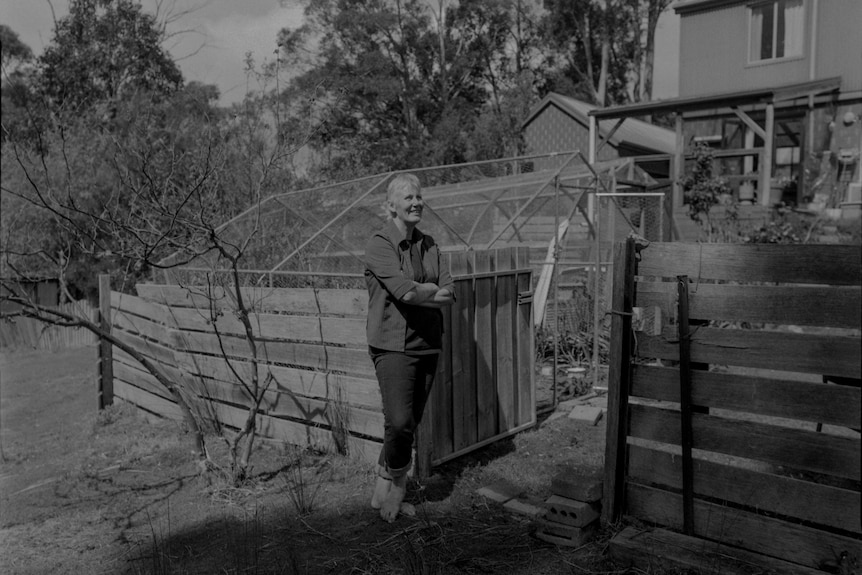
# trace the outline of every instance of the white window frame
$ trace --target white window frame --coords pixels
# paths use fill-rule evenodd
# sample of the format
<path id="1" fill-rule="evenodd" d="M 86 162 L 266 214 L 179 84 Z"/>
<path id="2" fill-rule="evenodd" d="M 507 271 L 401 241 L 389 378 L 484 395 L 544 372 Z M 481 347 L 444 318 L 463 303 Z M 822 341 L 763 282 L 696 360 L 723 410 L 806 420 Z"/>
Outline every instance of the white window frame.
<path id="1" fill-rule="evenodd" d="M 800 35 L 798 43 L 798 50 L 788 55 L 786 44 L 784 55 L 779 57 L 775 56 L 778 46 L 778 8 L 779 4 L 778 0 L 760 0 L 748 4 L 746 11 L 748 34 L 747 60 L 749 65 L 757 65 L 770 64 L 804 57 L 805 51 L 806 19 L 807 15 L 807 0 L 800 0 L 800 7 L 802 11 L 802 21 L 798 31 Z M 771 6 L 773 11 L 772 26 L 773 24 L 771 57 L 766 58 L 753 58 L 754 20 L 754 9 Z M 760 45 L 757 49 L 758 56 L 760 51 Z M 785 34 L 785 42 L 788 35 Z"/>

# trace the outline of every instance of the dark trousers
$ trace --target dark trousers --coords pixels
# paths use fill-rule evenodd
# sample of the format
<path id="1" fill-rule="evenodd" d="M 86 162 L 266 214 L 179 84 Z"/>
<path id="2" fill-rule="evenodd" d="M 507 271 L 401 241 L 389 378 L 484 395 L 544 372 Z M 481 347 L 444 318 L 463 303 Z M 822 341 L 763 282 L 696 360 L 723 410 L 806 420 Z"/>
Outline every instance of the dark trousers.
<path id="1" fill-rule="evenodd" d="M 415 431 L 420 423 L 427 399 L 431 389 L 437 365 L 438 354 L 418 355 L 408 355 L 397 352 L 371 353 L 382 397 L 384 418 L 384 442 L 378 463 L 391 474 L 398 476 L 406 473 L 410 467 Z"/>

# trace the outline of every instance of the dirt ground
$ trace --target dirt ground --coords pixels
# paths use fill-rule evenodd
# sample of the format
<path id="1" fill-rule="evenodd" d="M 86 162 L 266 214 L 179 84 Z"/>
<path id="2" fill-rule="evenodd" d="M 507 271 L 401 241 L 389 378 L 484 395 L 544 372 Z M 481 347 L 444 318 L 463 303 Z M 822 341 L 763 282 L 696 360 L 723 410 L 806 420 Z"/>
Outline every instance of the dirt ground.
<path id="1" fill-rule="evenodd" d="M 368 506 L 374 475 L 370 466 L 338 456 L 297 452 L 289 446 L 260 444 L 254 458 L 253 480 L 241 488 L 233 488 L 217 477 L 199 475 L 190 455 L 190 438 L 168 421 L 149 422 L 127 406 L 98 412 L 96 405 L 96 351 L 92 347 L 53 353 L 33 351 L 0 354 L 0 572 L 7 574 L 280 573 L 295 574 L 386 573 L 461 573 L 552 574 L 608 571 L 604 551 L 608 533 L 580 549 L 551 545 L 534 537 L 534 519 L 511 512 L 475 493 L 478 488 L 503 481 L 517 488 L 523 501 L 539 504 L 547 498 L 552 476 L 565 465 L 599 470 L 604 454 L 604 417 L 597 426 L 565 417 L 544 420 L 537 428 L 436 469 L 432 478 L 411 484 L 408 499 L 417 505 L 417 516 L 387 524 Z M 217 451 L 223 446 L 216 437 L 209 444 Z"/>

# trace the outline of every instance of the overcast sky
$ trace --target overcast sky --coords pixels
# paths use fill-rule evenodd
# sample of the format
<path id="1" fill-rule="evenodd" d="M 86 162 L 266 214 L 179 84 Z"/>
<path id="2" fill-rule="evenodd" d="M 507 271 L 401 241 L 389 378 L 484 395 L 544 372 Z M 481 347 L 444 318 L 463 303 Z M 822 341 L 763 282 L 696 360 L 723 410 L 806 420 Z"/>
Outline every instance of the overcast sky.
<path id="1" fill-rule="evenodd" d="M 301 21 L 302 10 L 294 0 L 141 0 L 146 11 L 154 12 L 156 4 L 161 3 L 163 12 L 169 4 L 173 6 L 175 12 L 199 6 L 193 12 L 183 17 L 175 27 L 193 31 L 179 35 L 175 43 L 169 46 L 171 53 L 177 58 L 186 80 L 218 85 L 222 95 L 221 104 L 241 101 L 246 89 L 244 62 L 246 52 L 252 52 L 256 63 L 273 60 L 277 33 L 284 27 L 297 27 Z M 68 13 L 68 0 L 4 0 L 0 0 L 0 23 L 8 25 L 38 56 L 51 39 L 53 27 L 52 3 L 57 19 Z M 676 97 L 678 82 L 677 76 L 679 39 L 678 18 L 669 10 L 659 22 L 656 46 L 656 62 L 654 76 L 654 99 Z"/>

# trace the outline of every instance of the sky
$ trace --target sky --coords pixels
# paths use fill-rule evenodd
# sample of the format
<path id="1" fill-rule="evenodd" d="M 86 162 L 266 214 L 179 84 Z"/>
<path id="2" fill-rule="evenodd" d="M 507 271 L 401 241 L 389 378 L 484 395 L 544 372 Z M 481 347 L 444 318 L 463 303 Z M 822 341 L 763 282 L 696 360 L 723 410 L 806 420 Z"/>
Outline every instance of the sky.
<path id="1" fill-rule="evenodd" d="M 277 32 L 283 28 L 295 28 L 301 23 L 302 11 L 296 0 L 142 0 L 143 8 L 152 13 L 160 4 L 162 13 L 172 5 L 174 13 L 195 8 L 182 17 L 174 28 L 190 31 L 178 35 L 167 47 L 178 63 L 187 81 L 218 85 L 223 105 L 241 101 L 246 91 L 245 54 L 251 52 L 257 64 L 274 61 Z M 51 40 L 53 27 L 52 5 L 57 19 L 68 13 L 68 0 L 1 0 L 0 5 L 0 23 L 8 25 L 38 56 Z M 657 33 L 653 99 L 662 99 L 676 96 L 678 87 L 679 18 L 669 9 L 660 19 Z"/>

